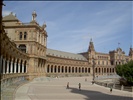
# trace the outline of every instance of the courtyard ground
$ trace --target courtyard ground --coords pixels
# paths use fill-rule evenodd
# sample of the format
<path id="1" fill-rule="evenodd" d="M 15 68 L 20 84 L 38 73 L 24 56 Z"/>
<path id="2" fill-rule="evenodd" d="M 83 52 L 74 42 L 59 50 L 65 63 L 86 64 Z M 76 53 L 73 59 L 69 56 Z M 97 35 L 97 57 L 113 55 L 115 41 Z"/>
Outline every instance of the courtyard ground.
<path id="1" fill-rule="evenodd" d="M 42 77 L 34 79 L 34 80 L 28 83 L 23 85 L 17 89 L 15 94 L 14 95 L 14 100 L 133 100 L 133 93 L 124 91 L 118 90 L 113 89 L 112 93 L 110 93 L 110 89 L 105 87 L 100 86 L 95 84 L 93 85 L 91 84 L 92 78 L 92 77 L 87 76 L 89 77 L 74 77 L 56 78 Z M 81 83 L 81 90 L 80 92 L 79 88 L 78 84 Z M 66 88 L 69 81 L 69 89 Z M 84 80 L 87 79 L 87 81 Z"/>

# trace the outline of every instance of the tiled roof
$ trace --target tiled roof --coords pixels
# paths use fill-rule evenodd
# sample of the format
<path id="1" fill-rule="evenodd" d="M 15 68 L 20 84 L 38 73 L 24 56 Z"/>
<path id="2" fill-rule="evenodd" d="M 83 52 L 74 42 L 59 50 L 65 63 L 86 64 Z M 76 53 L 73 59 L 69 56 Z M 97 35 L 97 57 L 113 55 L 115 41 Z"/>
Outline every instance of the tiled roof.
<path id="1" fill-rule="evenodd" d="M 52 56 L 64 58 L 78 60 L 82 60 L 87 61 L 87 59 L 83 56 L 79 54 L 70 53 L 56 50 L 48 49 L 47 50 L 46 54 Z"/>
<path id="2" fill-rule="evenodd" d="M 10 14 L 4 17 L 3 16 L 3 21 L 8 21 L 6 20 L 10 21 L 8 20 L 13 21 L 11 20 L 15 21 L 13 20 L 19 21 L 16 16 L 13 15 L 13 13 L 10 13 Z"/>

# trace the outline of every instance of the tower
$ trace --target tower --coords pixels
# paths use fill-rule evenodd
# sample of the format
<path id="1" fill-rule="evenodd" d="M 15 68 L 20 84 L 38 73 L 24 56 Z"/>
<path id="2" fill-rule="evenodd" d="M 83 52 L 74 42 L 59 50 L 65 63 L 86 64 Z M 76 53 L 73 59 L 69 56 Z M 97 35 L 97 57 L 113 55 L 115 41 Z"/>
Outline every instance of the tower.
<path id="1" fill-rule="evenodd" d="M 131 59 L 132 61 L 133 59 L 133 49 L 131 45 L 129 52 L 129 55 Z"/>
<path id="2" fill-rule="evenodd" d="M 89 58 L 88 56 L 89 60 L 88 58 L 90 64 L 93 64 L 93 61 L 91 61 L 95 59 L 95 50 L 92 40 L 92 39 L 91 37 L 88 50 L 88 54 Z"/>

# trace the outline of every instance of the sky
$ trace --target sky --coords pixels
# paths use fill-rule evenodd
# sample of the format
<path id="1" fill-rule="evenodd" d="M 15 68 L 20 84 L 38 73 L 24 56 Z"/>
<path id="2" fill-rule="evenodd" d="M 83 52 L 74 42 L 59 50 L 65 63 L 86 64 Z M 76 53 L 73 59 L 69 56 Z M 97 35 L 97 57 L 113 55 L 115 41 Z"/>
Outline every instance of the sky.
<path id="1" fill-rule="evenodd" d="M 31 21 L 32 19 L 32 12 L 35 10 L 37 14 L 37 18 L 36 19 L 40 26 L 42 26 L 44 22 L 47 26 L 46 30 L 48 35 L 47 42 L 47 48 L 62 51 L 74 53 L 78 53 L 85 52 L 88 50 L 90 39 L 92 38 L 96 52 L 109 53 L 109 51 L 115 50 L 119 47 L 128 55 L 131 44 L 133 48 L 133 1 L 4 1 L 5 7 L 4 5 L 2 13 L 4 17 L 12 12 L 13 12 L 21 22 L 26 23 Z M 117 44 L 120 43 L 119 45 Z"/>

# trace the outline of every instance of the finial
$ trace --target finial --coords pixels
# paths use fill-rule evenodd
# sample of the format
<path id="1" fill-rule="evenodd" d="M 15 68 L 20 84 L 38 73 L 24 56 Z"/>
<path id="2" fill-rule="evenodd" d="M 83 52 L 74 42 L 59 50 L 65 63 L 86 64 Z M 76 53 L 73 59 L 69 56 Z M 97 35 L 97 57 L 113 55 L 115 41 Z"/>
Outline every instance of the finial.
<path id="1" fill-rule="evenodd" d="M 36 15 L 35 9 L 32 14 L 32 20 L 35 21 L 36 19 L 37 13 Z"/>
<path id="2" fill-rule="evenodd" d="M 91 37 L 90 42 L 92 42 L 92 38 Z"/>
<path id="3" fill-rule="evenodd" d="M 131 43 L 130 48 L 132 48 L 132 44 Z"/>
<path id="4" fill-rule="evenodd" d="M 13 12 L 9 13 L 13 15 Z"/>

